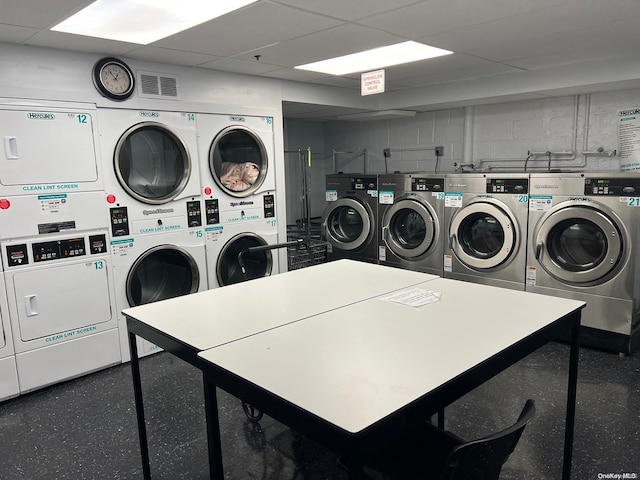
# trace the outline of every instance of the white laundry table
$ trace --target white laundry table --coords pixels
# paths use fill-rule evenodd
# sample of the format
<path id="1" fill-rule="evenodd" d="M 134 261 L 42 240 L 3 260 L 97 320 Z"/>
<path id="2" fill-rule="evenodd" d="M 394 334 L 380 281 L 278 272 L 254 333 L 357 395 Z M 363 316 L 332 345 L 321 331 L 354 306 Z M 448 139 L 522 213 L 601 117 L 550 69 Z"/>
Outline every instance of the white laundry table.
<path id="1" fill-rule="evenodd" d="M 205 397 L 211 478 L 224 479 L 217 412 L 216 386 L 228 391 L 303 434 L 340 453 L 350 456 L 356 466 L 365 453 L 397 438 L 406 426 L 435 413 L 546 343 L 571 330 L 572 338 L 569 369 L 563 479 L 570 479 L 578 356 L 578 329 L 583 302 L 550 297 L 445 279 L 431 278 L 421 284 L 405 281 L 404 285 L 355 301 L 248 335 L 230 338 L 196 354 L 198 360 L 191 362 L 202 369 L 205 381 Z M 396 303 L 386 299 L 390 294 L 414 290 L 440 293 L 440 301 L 417 307 Z M 369 267 L 368 281 L 377 283 L 389 272 L 388 267 L 365 264 Z M 131 309 L 129 329 L 143 335 L 137 310 Z M 193 316 L 189 303 L 199 312 L 198 300 L 186 302 L 180 318 Z M 306 269 L 312 290 L 322 277 L 313 275 L 314 267 Z M 350 478 L 359 478 L 362 472 L 359 466 L 350 471 Z M 139 429 L 146 449 L 146 434 L 139 415 Z M 231 314 L 222 323 L 235 322 Z M 134 369 L 134 386 L 140 380 Z M 156 325 L 156 335 L 165 335 Z M 143 464 L 149 462 L 143 450 Z M 344 277 L 350 277 L 345 265 Z M 246 284 L 253 291 L 253 281 Z"/>

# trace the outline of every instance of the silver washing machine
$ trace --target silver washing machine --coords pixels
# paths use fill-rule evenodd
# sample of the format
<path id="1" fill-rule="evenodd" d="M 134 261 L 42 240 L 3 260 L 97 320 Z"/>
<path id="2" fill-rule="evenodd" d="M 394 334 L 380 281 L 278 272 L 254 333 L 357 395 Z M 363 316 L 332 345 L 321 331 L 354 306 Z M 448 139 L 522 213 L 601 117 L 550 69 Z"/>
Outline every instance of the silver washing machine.
<path id="1" fill-rule="evenodd" d="M 496 174 L 464 173 L 462 174 L 446 174 L 445 205 L 446 243 L 444 250 L 444 277 L 468 281 L 518 290 L 525 290 L 526 244 L 527 235 L 529 179 L 529 174 L 508 173 Z"/>
<path id="2" fill-rule="evenodd" d="M 378 175 L 378 185 L 379 250 L 379 264 L 393 266 L 443 276 L 443 244 L 444 198 L 445 179 L 444 175 L 421 173 L 395 173 Z"/>
<path id="3" fill-rule="evenodd" d="M 346 259 L 359 260 L 374 263 L 378 263 L 378 234 L 377 229 L 378 183 L 377 175 L 365 174 L 331 174 L 326 176 L 326 199 L 328 204 L 323 214 L 321 228 L 323 237 L 327 242 L 327 260 Z"/>
<path id="4" fill-rule="evenodd" d="M 633 351 L 640 344 L 640 254 L 639 250 L 640 208 L 640 173 L 601 173 L 588 172 L 568 174 L 532 174 L 529 210 L 530 231 L 528 243 L 528 260 L 526 278 L 526 291 L 586 301 L 587 305 L 582 314 L 581 344 L 626 353 Z"/>

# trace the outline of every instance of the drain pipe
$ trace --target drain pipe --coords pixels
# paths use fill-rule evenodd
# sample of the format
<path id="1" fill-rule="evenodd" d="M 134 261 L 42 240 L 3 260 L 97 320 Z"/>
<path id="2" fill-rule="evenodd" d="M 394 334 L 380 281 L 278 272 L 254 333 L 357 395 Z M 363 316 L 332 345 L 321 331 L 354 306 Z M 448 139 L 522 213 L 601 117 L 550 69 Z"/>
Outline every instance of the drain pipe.
<path id="1" fill-rule="evenodd" d="M 464 121 L 463 144 L 463 156 L 462 165 L 469 165 L 473 170 L 473 154 L 474 132 L 474 107 L 470 106 L 464 108 Z"/>

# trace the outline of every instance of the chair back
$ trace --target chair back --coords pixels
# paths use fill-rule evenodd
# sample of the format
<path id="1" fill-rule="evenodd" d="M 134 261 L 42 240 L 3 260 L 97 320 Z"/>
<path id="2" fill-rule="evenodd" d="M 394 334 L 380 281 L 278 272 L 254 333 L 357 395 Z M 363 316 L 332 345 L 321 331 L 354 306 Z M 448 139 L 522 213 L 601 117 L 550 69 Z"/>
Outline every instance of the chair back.
<path id="1" fill-rule="evenodd" d="M 446 480 L 498 480 L 501 472 L 502 467 L 514 450 L 527 424 L 533 417 L 536 411 L 534 401 L 530 399 L 526 403 L 516 423 L 509 427 L 485 438 L 465 443 L 454 448 L 449 455 L 441 479 Z"/>

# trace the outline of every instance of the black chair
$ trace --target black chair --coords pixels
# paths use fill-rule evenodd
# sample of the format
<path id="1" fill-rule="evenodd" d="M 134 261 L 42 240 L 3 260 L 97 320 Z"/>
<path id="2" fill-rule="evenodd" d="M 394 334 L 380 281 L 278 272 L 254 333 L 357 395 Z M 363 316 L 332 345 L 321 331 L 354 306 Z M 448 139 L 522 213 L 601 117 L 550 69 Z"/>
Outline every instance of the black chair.
<path id="1" fill-rule="evenodd" d="M 535 405 L 533 400 L 527 400 L 517 422 L 508 428 L 481 439 L 471 441 L 467 441 L 452 433 L 425 422 L 410 432 L 393 445 L 377 452 L 364 460 L 364 471 L 367 478 L 402 480 L 498 480 L 504 464 L 514 450 L 527 424 L 535 414 Z M 340 459 L 341 464 L 348 469 L 348 460 Z"/>

